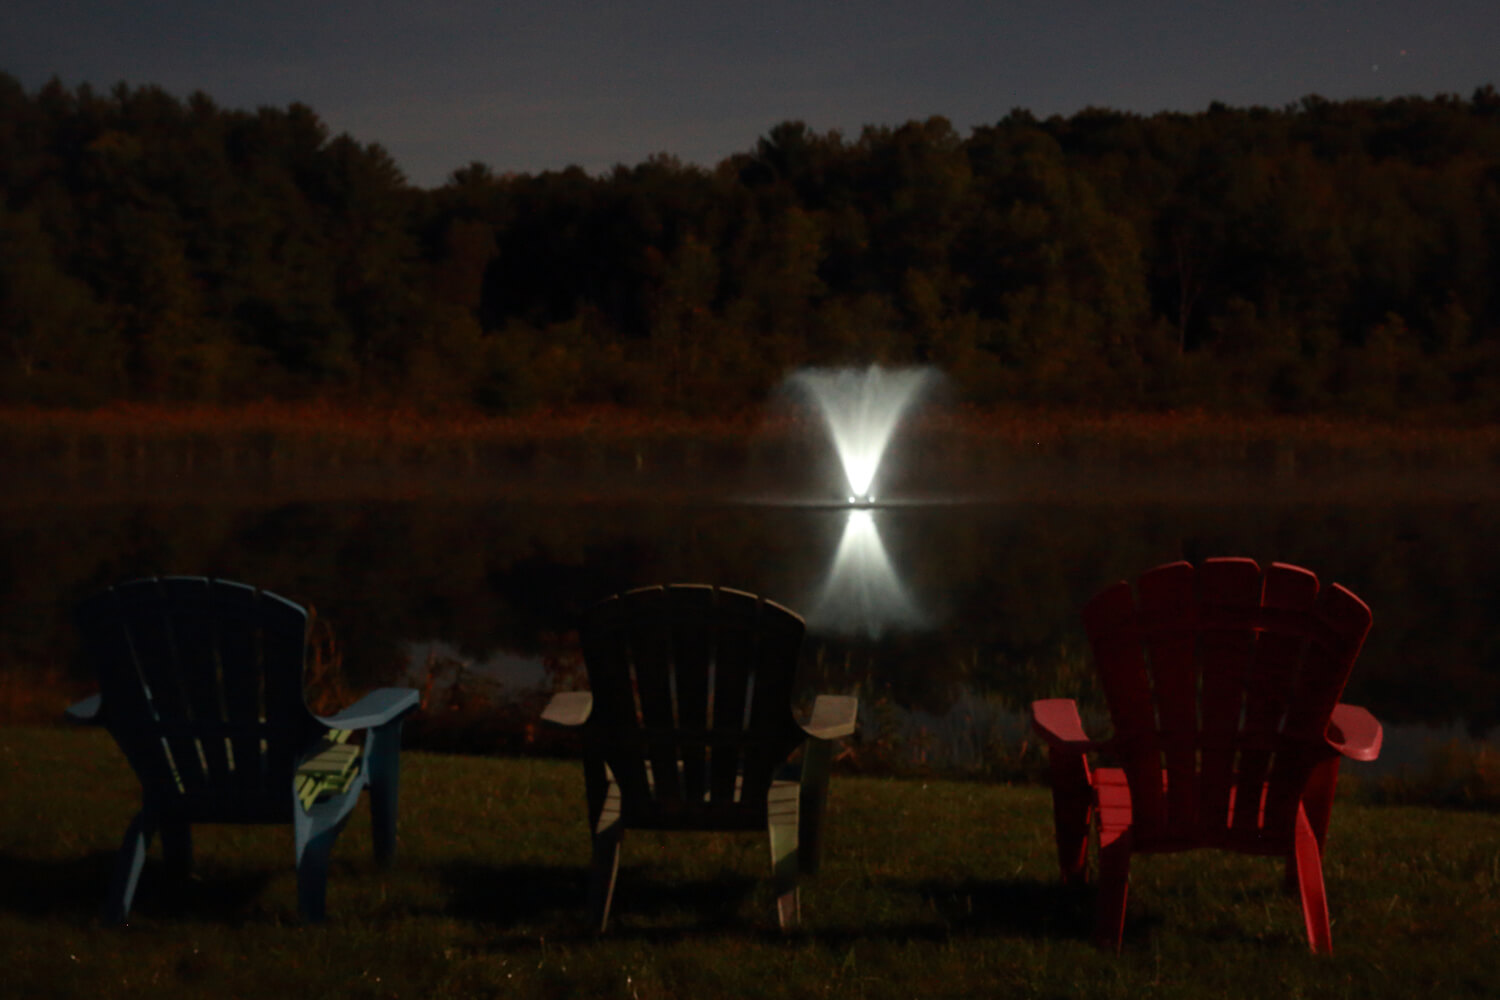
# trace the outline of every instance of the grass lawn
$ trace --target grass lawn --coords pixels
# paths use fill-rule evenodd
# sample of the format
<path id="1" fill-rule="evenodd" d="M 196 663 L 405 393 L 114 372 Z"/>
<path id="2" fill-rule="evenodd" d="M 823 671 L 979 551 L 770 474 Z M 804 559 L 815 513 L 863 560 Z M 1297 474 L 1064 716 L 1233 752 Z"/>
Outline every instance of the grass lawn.
<path id="1" fill-rule="evenodd" d="M 1046 788 L 834 777 L 824 871 L 803 889 L 804 928 L 784 938 L 776 929 L 763 836 L 632 834 L 626 842 L 611 932 L 597 939 L 583 927 L 582 903 L 588 852 L 580 767 L 574 762 L 405 754 L 398 862 L 382 872 L 371 862 L 368 814 L 362 806 L 335 849 L 325 926 L 298 925 L 289 827 L 206 827 L 194 831 L 199 877 L 184 887 L 167 884 L 152 853 L 129 927 L 104 926 L 97 916 L 119 839 L 136 807 L 137 784 L 109 737 L 98 731 L 13 727 L 0 729 L 0 991 L 14 997 L 745 997 L 752 996 L 1325 997 L 1500 996 L 1494 963 L 1500 935 L 1500 814 L 1338 803 L 1325 864 L 1336 952 L 1330 959 L 1308 954 L 1297 900 L 1282 891 L 1280 861 L 1203 852 L 1136 859 L 1123 955 L 1102 954 L 1089 943 L 1092 895 L 1058 885 Z"/>

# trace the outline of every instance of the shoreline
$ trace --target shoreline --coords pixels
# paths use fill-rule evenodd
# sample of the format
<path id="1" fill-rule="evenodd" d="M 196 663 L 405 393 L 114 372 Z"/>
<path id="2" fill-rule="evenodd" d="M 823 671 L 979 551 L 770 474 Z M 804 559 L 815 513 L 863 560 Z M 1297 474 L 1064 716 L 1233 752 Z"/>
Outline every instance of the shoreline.
<path id="1" fill-rule="evenodd" d="M 784 408 L 753 415 L 695 418 L 594 409 L 513 417 L 336 407 L 321 403 L 223 407 L 118 405 L 87 411 L 0 408 L 0 460 L 15 476 L 6 504 L 180 499 L 193 502 L 443 498 L 535 502 L 781 503 L 825 499 L 840 492 L 825 434 L 811 413 Z M 1086 414 L 1072 411 L 943 409 L 933 406 L 908 422 L 892 445 L 884 494 L 910 503 L 1260 502 L 1477 501 L 1500 499 L 1500 426 L 1414 425 L 1340 418 L 1238 417 L 1200 413 Z"/>

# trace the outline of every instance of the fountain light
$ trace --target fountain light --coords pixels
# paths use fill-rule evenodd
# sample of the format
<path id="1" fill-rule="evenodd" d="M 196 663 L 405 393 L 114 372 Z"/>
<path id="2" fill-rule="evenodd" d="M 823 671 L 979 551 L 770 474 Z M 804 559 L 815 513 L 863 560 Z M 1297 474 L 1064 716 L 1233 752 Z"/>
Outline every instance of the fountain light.
<path id="1" fill-rule="evenodd" d="M 850 507 L 869 507 L 876 503 L 872 489 L 889 444 L 900 421 L 937 375 L 931 368 L 906 368 L 886 369 L 873 365 L 863 369 L 809 369 L 794 375 L 793 382 L 810 396 L 827 428 L 845 473 Z"/>
<path id="2" fill-rule="evenodd" d="M 875 499 L 881 465 L 897 428 L 923 394 L 940 376 L 935 368 L 888 369 L 873 365 L 866 368 L 810 369 L 798 373 L 789 380 L 792 388 L 808 396 L 822 419 L 840 461 L 848 489 L 833 495 L 846 498 L 845 520 L 838 548 L 808 619 L 810 626 L 827 633 L 861 634 L 876 640 L 888 629 L 914 629 L 926 626 L 926 618 L 902 583 L 886 551 L 876 521 L 880 506 L 887 502 L 884 488 Z"/>

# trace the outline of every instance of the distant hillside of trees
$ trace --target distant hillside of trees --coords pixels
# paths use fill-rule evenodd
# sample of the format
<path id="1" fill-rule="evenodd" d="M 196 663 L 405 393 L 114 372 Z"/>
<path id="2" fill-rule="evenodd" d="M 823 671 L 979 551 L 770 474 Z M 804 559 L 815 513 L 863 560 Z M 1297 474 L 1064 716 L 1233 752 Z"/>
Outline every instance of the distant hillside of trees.
<path id="1" fill-rule="evenodd" d="M 1426 413 L 1459 421 L 1500 417 L 1500 94 L 1331 102 L 1312 96 L 1284 109 L 1211 107 L 1203 113 L 1142 116 L 1097 109 L 1041 120 L 1020 109 L 963 137 L 942 117 L 843 135 L 788 121 L 710 170 L 663 155 L 595 177 L 579 170 L 509 175 L 472 163 L 435 190 L 412 187 L 382 147 L 334 135 L 308 106 L 226 110 L 200 92 L 183 101 L 155 87 L 71 88 L 55 81 L 32 93 L 0 72 L 0 402 L 82 405 L 117 399 L 205 401 L 312 397 L 512 411 L 600 402 L 701 413 L 754 405 L 791 369 L 807 364 L 924 362 L 946 369 L 961 400 L 1119 408 L 1199 407 L 1246 412 Z"/>

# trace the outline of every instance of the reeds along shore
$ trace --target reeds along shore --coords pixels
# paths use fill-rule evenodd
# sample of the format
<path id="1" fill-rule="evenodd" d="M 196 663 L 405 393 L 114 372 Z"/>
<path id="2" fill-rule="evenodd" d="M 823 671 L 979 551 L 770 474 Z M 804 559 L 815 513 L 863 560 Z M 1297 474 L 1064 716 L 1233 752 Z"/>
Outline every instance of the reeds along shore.
<path id="1" fill-rule="evenodd" d="M 504 418 L 485 414 L 269 403 L 234 407 L 121 405 L 88 411 L 0 409 L 0 462 L 20 475 L 16 499 L 26 499 L 26 487 L 116 489 L 245 483 L 339 491 L 375 489 L 384 477 L 400 475 L 405 491 L 463 483 L 471 488 L 508 490 L 557 478 L 591 491 L 613 488 L 625 494 L 680 487 L 682 477 L 696 482 L 698 490 L 726 490 L 752 482 L 804 489 L 828 463 L 826 437 L 811 412 L 787 408 L 715 418 L 692 418 L 599 408 Z M 1341 483 L 1356 495 L 1371 475 L 1388 489 L 1469 490 L 1477 497 L 1500 491 L 1500 426 L 1429 426 L 1299 417 L 1237 417 L 1191 412 L 1116 414 L 928 407 L 899 431 L 892 471 L 907 483 L 984 489 L 988 479 L 1052 494 L 1081 478 L 1154 476 L 1271 479 L 1281 486 Z"/>

